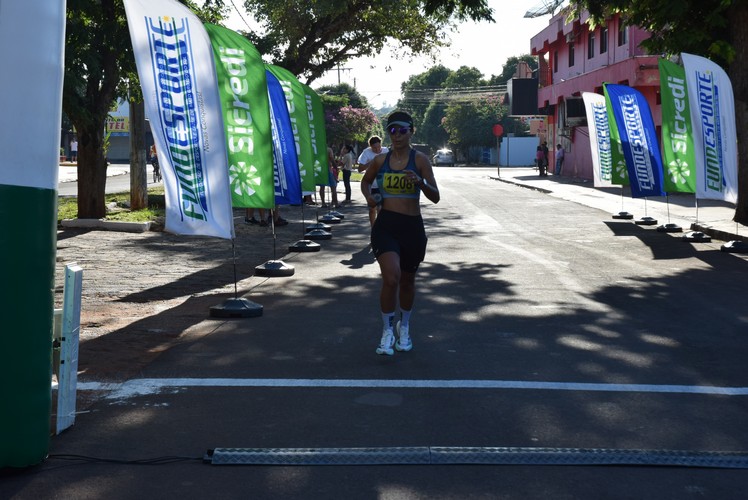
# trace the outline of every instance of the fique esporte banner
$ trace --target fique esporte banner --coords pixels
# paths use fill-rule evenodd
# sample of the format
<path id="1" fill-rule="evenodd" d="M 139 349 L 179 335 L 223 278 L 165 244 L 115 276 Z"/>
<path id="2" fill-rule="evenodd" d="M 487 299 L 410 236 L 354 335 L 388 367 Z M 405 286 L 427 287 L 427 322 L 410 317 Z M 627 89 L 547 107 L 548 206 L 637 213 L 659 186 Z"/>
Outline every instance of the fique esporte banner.
<path id="1" fill-rule="evenodd" d="M 302 191 L 304 195 L 313 193 L 315 189 L 315 183 L 313 167 L 314 163 L 314 156 L 312 150 L 309 121 L 307 110 L 307 102 L 302 85 L 294 75 L 286 69 L 275 65 L 267 64 L 267 69 L 278 79 L 285 94 L 295 142 L 301 180 Z"/>
<path id="2" fill-rule="evenodd" d="M 595 187 L 612 187 L 612 173 L 613 167 L 611 150 L 610 131 L 608 124 L 605 96 L 596 93 L 583 92 L 582 97 L 585 104 L 593 168 L 593 181 Z"/>
<path id="3" fill-rule="evenodd" d="M 205 24 L 212 45 L 224 120 L 224 130 L 226 136 L 230 187 L 233 207 L 269 208 L 274 205 L 273 166 L 269 107 L 265 66 L 258 51 L 246 38 L 231 30 L 215 25 Z"/>
<path id="4" fill-rule="evenodd" d="M 226 143 L 211 44 L 202 22 L 186 7 L 174 0 L 124 0 L 126 13 L 146 111 L 157 148 L 158 156 L 163 175 L 166 198 L 166 230 L 178 234 L 212 236 L 229 239 L 233 237 L 233 217 L 229 187 Z"/>
<path id="5" fill-rule="evenodd" d="M 301 182 L 296 151 L 296 144 L 292 128 L 292 123 L 289 116 L 285 93 L 279 81 L 270 71 L 266 71 L 267 91 L 269 97 L 274 167 L 274 183 L 275 203 L 279 205 L 289 204 L 293 205 L 300 204 L 302 200 L 301 187 Z"/>
<path id="6" fill-rule="evenodd" d="M 330 179 L 328 165 L 327 146 L 325 125 L 324 110 L 321 100 L 314 90 L 302 83 L 302 87 L 304 90 L 307 107 L 307 111 L 309 119 L 311 144 L 314 161 L 313 169 L 314 173 L 315 185 L 326 186 L 330 184 Z"/>
<path id="7" fill-rule="evenodd" d="M 608 123 L 610 134 L 612 163 L 613 167 L 611 182 L 616 185 L 629 185 L 629 178 L 622 146 L 620 136 L 613 112 L 609 96 L 605 85 L 603 86 L 606 103 L 606 110 L 608 118 Z"/>
<path id="8" fill-rule="evenodd" d="M 52 342 L 55 278 L 57 192 L 64 63 L 66 1 L 62 0 L 2 1 L 0 5 L 0 146 L 0 236 L 0 261 L 4 263 L 3 282 L 0 288 L 0 342 L 3 354 L 0 366 L 0 469 L 31 466 L 42 462 L 48 454 L 51 410 Z"/>
<path id="9" fill-rule="evenodd" d="M 685 71 L 683 67 L 661 58 L 659 63 L 661 98 L 662 124 L 663 165 L 664 173 L 664 188 L 666 192 L 679 192 L 694 193 L 696 186 L 695 158 L 691 122 L 690 107 L 685 78 Z"/>
<path id="10" fill-rule="evenodd" d="M 632 197 L 664 196 L 662 162 L 656 130 L 649 106 L 643 95 L 637 90 L 627 86 L 614 84 L 606 84 L 605 88 L 610 100 L 612 110 L 619 133 L 628 171 L 632 194 Z"/>
<path id="11" fill-rule="evenodd" d="M 696 165 L 696 198 L 715 199 L 737 203 L 737 144 L 734 96 L 730 79 L 722 68 L 708 59 L 682 52 L 681 56 L 684 64 L 690 105 Z"/>

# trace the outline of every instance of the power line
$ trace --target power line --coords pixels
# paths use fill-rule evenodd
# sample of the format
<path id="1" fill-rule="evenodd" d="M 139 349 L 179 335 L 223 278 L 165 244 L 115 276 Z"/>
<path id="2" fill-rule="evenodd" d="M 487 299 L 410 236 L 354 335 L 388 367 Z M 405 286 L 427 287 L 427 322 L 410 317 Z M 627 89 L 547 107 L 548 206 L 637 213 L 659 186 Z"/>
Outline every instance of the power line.
<path id="1" fill-rule="evenodd" d="M 236 12 L 247 27 L 249 31 L 253 31 L 252 29 L 237 7 L 233 0 L 230 0 L 233 7 Z"/>

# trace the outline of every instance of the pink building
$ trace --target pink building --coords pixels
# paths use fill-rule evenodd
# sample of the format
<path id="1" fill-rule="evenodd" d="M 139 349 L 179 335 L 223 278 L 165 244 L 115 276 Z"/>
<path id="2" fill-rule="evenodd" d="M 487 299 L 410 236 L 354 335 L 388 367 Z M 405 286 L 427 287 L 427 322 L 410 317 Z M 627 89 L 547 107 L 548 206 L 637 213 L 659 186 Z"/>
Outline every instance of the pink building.
<path id="1" fill-rule="evenodd" d="M 588 130 L 586 124 L 585 111 L 581 96 L 582 92 L 595 92 L 603 95 L 603 82 L 623 84 L 636 88 L 646 97 L 651 107 L 654 120 L 659 132 L 661 127 L 660 92 L 658 56 L 649 56 L 638 45 L 649 36 L 648 32 L 640 28 L 624 26 L 618 15 L 608 19 L 604 24 L 591 29 L 587 22 L 587 14 L 568 23 L 563 11 L 550 19 L 549 26 L 531 38 L 531 53 L 539 58 L 538 79 L 538 102 L 539 114 L 548 116 L 547 136 L 540 140 L 547 140 L 550 149 L 554 150 L 556 144 L 561 144 L 566 152 L 563 174 L 592 180 L 593 176 Z"/>

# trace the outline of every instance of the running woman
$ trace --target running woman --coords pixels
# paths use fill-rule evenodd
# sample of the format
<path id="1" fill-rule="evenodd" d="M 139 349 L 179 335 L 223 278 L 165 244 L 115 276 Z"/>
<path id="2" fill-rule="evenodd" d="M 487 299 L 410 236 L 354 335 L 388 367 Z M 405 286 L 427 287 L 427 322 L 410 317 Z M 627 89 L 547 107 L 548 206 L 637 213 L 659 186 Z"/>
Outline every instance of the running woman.
<path id="1" fill-rule="evenodd" d="M 371 248 L 380 266 L 382 281 L 380 296 L 380 303 L 383 325 L 383 332 L 376 353 L 382 355 L 392 355 L 395 348 L 399 351 L 410 351 L 413 345 L 409 332 L 410 320 L 415 294 L 415 278 L 418 267 L 424 259 L 427 242 L 424 225 L 420 210 L 420 193 L 433 203 L 440 202 L 440 195 L 428 156 L 412 148 L 410 142 L 414 132 L 412 116 L 402 111 L 396 111 L 388 116 L 386 130 L 390 137 L 392 146 L 388 154 L 375 157 L 368 166 L 361 182 L 361 190 L 370 208 L 376 206 L 379 201 L 371 192 L 374 181 L 378 184 L 382 206 L 371 231 Z M 400 319 L 395 324 L 395 313 L 399 299 Z"/>

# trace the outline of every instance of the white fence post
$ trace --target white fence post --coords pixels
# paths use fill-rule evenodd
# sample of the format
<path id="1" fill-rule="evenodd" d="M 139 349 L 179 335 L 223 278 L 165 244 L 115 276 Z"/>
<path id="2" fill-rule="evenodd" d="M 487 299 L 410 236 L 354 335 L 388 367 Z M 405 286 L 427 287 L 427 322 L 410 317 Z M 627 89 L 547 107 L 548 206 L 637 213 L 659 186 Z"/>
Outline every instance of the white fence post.
<path id="1" fill-rule="evenodd" d="M 55 369 L 58 379 L 58 387 L 56 433 L 58 434 L 74 424 L 76 409 L 77 378 L 79 343 L 82 282 L 82 268 L 75 263 L 66 265 L 61 324 L 59 335 L 60 348 L 59 365 Z"/>

